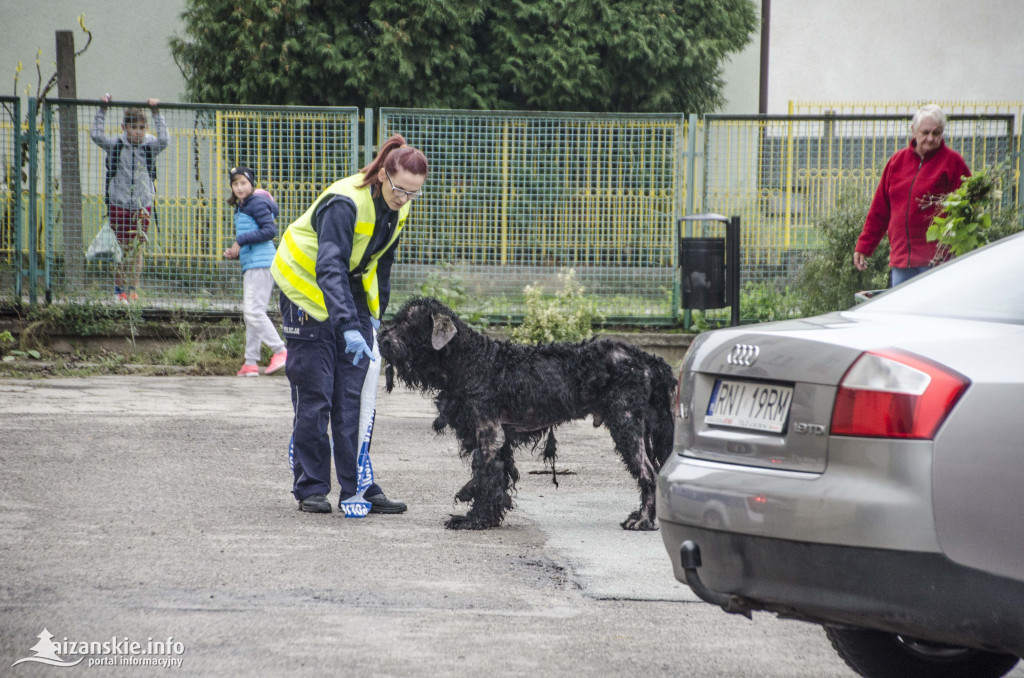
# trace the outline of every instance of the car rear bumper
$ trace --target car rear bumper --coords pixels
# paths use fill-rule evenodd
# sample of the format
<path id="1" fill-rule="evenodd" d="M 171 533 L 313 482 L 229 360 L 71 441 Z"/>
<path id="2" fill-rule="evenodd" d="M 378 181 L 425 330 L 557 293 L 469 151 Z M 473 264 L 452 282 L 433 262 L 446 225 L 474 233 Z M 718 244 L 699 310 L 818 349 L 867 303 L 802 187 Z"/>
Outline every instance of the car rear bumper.
<path id="1" fill-rule="evenodd" d="M 680 562 L 680 546 L 688 539 L 700 547 L 702 563 L 697 572 L 710 591 L 740 596 L 751 609 L 769 611 L 814 622 L 878 629 L 930 641 L 1024 656 L 1024 584 L 958 565 L 941 554 L 819 544 L 710 530 L 661 519 L 661 534 L 673 564 L 676 579 L 686 581 Z"/>

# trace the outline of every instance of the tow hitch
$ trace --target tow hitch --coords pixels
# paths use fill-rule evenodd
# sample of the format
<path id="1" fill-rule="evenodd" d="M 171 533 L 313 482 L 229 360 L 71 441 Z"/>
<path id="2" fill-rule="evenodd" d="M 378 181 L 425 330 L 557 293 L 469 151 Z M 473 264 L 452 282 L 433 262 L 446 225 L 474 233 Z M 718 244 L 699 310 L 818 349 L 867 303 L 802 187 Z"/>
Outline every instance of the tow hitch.
<path id="1" fill-rule="evenodd" d="M 702 564 L 699 546 L 691 540 L 687 540 L 682 543 L 680 550 L 681 567 L 683 568 L 686 582 L 697 596 L 706 602 L 720 606 L 726 612 L 742 615 L 752 620 L 751 609 L 743 598 L 738 596 L 711 591 L 701 580 L 697 570 Z"/>

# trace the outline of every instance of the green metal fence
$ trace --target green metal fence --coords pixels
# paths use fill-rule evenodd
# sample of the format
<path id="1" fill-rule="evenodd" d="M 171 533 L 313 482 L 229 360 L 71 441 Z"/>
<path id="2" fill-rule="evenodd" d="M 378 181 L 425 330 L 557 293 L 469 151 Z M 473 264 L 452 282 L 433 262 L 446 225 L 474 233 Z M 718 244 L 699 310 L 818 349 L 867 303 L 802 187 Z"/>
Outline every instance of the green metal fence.
<path id="1" fill-rule="evenodd" d="M 705 122 L 703 208 L 708 211 L 741 217 L 741 276 L 743 281 L 769 281 L 779 285 L 794 278 L 807 251 L 818 246 L 818 224 L 830 214 L 839 196 L 846 192 L 873 194 L 889 156 L 908 145 L 910 115 L 709 116 Z M 948 115 L 945 138 L 948 145 L 962 154 L 972 169 L 1002 164 L 1011 167 L 1015 156 L 1014 119 L 1013 115 Z M 724 237 L 723 226 L 708 227 L 693 235 Z M 1005 199 L 1012 202 L 1014 190 L 1007 190 Z"/>
<path id="2" fill-rule="evenodd" d="M 397 131 L 426 153 L 432 166 L 423 197 L 414 204 L 392 276 L 394 304 L 432 283 L 458 283 L 494 319 L 520 317 L 526 285 L 557 289 L 561 272 L 571 269 L 608 320 L 654 325 L 675 323 L 679 316 L 678 252 L 680 236 L 724 236 L 717 227 L 692 222 L 680 233 L 679 218 L 703 211 L 741 216 L 741 279 L 783 285 L 794 278 L 805 253 L 817 246 L 817 226 L 845 191 L 873 192 L 887 158 L 907 143 L 910 115 L 709 116 L 703 120 L 676 114 L 639 115 L 388 109 L 366 111 L 362 129 L 358 109 L 161 104 L 168 144 L 157 156 L 156 196 L 139 288 L 140 306 L 145 309 L 240 310 L 241 280 L 238 264 L 220 255 L 234 237 L 227 170 L 238 163 L 254 167 L 258 184 L 273 193 L 282 210 L 277 224 L 281 233 L 327 185 L 371 160 L 379 142 Z M 100 101 L 49 100 L 37 114 L 32 100 L 23 116 L 17 99 L 1 97 L 0 148 L 4 182 L 0 205 L 0 304 L 90 301 L 113 303 L 113 283 L 126 264 L 87 260 L 84 252 L 105 218 L 105 152 L 89 138 Z M 947 143 L 962 153 L 972 169 L 1018 159 L 1013 115 L 952 115 L 946 130 Z M 115 137 L 128 102 L 111 102 L 100 132 Z M 151 113 L 146 111 L 150 135 L 157 132 Z M 1021 199 L 1011 185 L 1005 199 Z"/>
<path id="3" fill-rule="evenodd" d="M 359 116 L 356 108 L 257 107 L 163 104 L 158 109 L 167 126 L 167 146 L 156 155 L 156 195 L 143 253 L 143 265 L 138 292 L 143 307 L 157 309 L 239 310 L 241 305 L 241 273 L 237 261 L 224 259 L 221 252 L 234 240 L 233 210 L 226 202 L 230 194 L 228 170 L 237 164 L 253 167 L 258 186 L 271 192 L 280 207 L 279 231 L 306 210 L 314 198 L 330 183 L 357 170 L 359 155 Z M 86 249 L 105 220 L 106 152 L 89 138 L 93 134 L 118 137 L 128 102 L 110 102 L 101 121 L 95 115 L 102 110 L 98 102 L 54 100 L 44 103 L 44 234 L 35 253 L 42 272 L 35 282 L 41 295 L 52 301 L 112 300 L 116 274 L 130 281 L 133 258 L 126 255 L 121 262 L 85 260 Z M 145 109 L 151 136 L 158 133 L 152 111 Z"/>
<path id="4" fill-rule="evenodd" d="M 379 138 L 398 132 L 427 155 L 432 165 L 425 195 L 413 208 L 414 224 L 403 237 L 394 274 L 395 295 L 413 293 L 431 274 L 457 276 L 472 296 L 490 301 L 489 314 L 503 318 L 522 313 L 524 286 L 536 283 L 556 289 L 559 274 L 570 268 L 608 318 L 653 323 L 671 321 L 676 307 L 676 224 L 683 208 L 682 156 L 686 121 L 679 115 L 618 115 L 381 109 L 379 121 Z"/>
<path id="5" fill-rule="evenodd" d="M 20 243 L 21 239 L 22 178 L 21 159 L 21 103 L 18 97 L 0 97 L 0 164 L 0 305 L 6 305 L 21 295 L 19 273 L 22 268 Z"/>

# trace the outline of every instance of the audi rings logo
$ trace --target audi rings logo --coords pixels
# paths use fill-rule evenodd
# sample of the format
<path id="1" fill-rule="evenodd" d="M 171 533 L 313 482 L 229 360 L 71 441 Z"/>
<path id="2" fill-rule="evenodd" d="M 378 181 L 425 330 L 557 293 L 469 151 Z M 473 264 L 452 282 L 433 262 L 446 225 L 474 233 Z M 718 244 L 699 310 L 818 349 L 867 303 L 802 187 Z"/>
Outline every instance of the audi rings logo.
<path id="1" fill-rule="evenodd" d="M 757 345 L 736 344 L 729 353 L 727 359 L 728 364 L 743 366 L 752 366 L 758 357 L 760 350 Z"/>

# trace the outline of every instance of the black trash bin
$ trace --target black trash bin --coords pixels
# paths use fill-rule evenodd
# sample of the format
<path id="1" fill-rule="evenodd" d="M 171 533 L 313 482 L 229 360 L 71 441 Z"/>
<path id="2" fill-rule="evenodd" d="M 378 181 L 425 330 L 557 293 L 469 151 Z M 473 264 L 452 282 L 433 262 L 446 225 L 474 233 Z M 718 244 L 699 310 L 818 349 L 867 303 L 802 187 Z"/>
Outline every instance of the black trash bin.
<path id="1" fill-rule="evenodd" d="M 681 271 L 682 305 L 683 309 L 700 310 L 724 308 L 727 304 L 726 299 L 725 255 L 726 243 L 724 238 L 681 238 L 680 243 L 680 265 Z"/>

